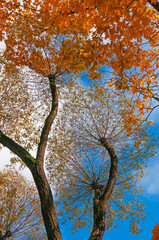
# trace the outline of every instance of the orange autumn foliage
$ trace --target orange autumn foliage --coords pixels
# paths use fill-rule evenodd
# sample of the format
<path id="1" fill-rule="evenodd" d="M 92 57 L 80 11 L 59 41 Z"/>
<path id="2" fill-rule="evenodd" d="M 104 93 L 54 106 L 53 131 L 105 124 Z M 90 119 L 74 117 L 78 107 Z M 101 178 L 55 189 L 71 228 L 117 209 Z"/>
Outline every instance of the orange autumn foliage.
<path id="1" fill-rule="evenodd" d="M 149 100 L 154 94 L 152 89 L 158 84 L 157 79 L 157 71 L 159 64 L 158 54 L 159 50 L 159 41 L 158 32 L 159 16 L 157 11 L 145 0 L 138 1 L 122 0 L 111 1 L 97 0 L 66 0 L 62 1 L 56 0 L 46 0 L 22 1 L 16 0 L 7 2 L 3 0 L 0 4 L 1 13 L 0 17 L 1 23 L 1 29 L 0 38 L 5 40 L 6 48 L 5 56 L 9 65 L 8 69 L 11 70 L 13 65 L 18 66 L 27 66 L 46 77 L 51 74 L 58 76 L 68 73 L 77 73 L 88 70 L 88 75 L 93 79 L 99 79 L 102 74 L 97 68 L 108 65 L 114 75 L 109 76 L 109 86 L 114 86 L 117 90 L 123 90 L 130 91 L 132 95 L 138 94 L 142 94 L 141 100 L 135 103 L 142 116 L 149 106 Z M 151 1 L 154 5 L 158 1 Z"/>

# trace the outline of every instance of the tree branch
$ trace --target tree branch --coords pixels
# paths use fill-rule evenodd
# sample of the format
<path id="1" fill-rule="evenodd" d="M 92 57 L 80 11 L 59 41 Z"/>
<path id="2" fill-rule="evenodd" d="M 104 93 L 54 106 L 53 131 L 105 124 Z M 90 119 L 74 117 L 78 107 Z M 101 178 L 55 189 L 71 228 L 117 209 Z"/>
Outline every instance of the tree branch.
<path id="1" fill-rule="evenodd" d="M 105 148 L 108 152 L 111 159 L 111 164 L 110 169 L 108 182 L 106 187 L 102 195 L 103 200 L 104 204 L 105 208 L 106 207 L 109 201 L 114 188 L 117 177 L 118 158 L 115 153 L 115 152 L 114 148 L 110 145 L 104 137 L 100 139 L 101 143 Z"/>
<path id="2" fill-rule="evenodd" d="M 15 142 L 10 138 L 5 135 L 1 130 L 0 133 L 0 143 L 4 146 L 6 147 L 19 157 L 27 166 L 30 170 L 35 162 L 36 164 L 36 159 L 27 151 L 25 149 Z"/>
<path id="3" fill-rule="evenodd" d="M 159 102 L 159 97 L 153 95 L 152 98 Z"/>
<path id="4" fill-rule="evenodd" d="M 157 4 L 152 3 L 152 1 L 150 0 L 148 0 L 149 4 L 159 12 L 159 2 L 155 3 Z"/>
<path id="5" fill-rule="evenodd" d="M 56 86 L 55 80 L 55 76 L 53 75 L 49 75 L 48 78 L 49 78 L 51 94 L 52 96 L 52 104 L 50 112 L 47 118 L 46 119 L 41 133 L 39 145 L 38 144 L 37 156 L 36 158 L 39 163 L 43 164 L 43 161 L 46 148 L 47 144 L 48 136 L 53 122 L 57 114 L 58 106 L 58 96 Z"/>

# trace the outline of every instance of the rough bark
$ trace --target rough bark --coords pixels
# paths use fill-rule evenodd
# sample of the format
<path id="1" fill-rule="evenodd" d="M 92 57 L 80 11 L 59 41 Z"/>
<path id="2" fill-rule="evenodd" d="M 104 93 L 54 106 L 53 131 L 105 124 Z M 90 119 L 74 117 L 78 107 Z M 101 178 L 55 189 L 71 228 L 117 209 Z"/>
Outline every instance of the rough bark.
<path id="1" fill-rule="evenodd" d="M 94 190 L 93 210 L 93 228 L 89 240 L 101 240 L 103 237 L 105 230 L 105 210 L 104 208 L 102 198 L 101 200 L 102 193 L 101 189 L 98 188 Z"/>
<path id="2" fill-rule="evenodd" d="M 118 158 L 113 147 L 109 144 L 105 138 L 101 138 L 100 140 L 102 145 L 103 145 L 108 152 L 110 157 L 111 163 L 109 174 L 109 178 L 106 186 L 104 188 L 103 185 L 101 187 L 97 186 L 97 189 L 95 186 L 94 192 L 93 211 L 93 226 L 91 234 L 89 240 L 101 240 L 103 237 L 105 230 L 105 217 L 106 209 L 110 199 L 113 192 L 113 191 L 117 177 L 118 159 Z"/>
<path id="3" fill-rule="evenodd" d="M 19 157 L 26 165 L 30 170 L 34 179 L 40 197 L 41 205 L 41 209 L 44 222 L 47 234 L 48 240 L 60 240 L 62 239 L 59 227 L 55 210 L 53 198 L 50 187 L 47 180 L 44 170 L 44 157 L 46 149 L 48 138 L 49 133 L 53 122 L 57 114 L 58 104 L 58 98 L 56 86 L 55 82 L 55 78 L 52 74 L 47 78 L 49 78 L 52 101 L 51 109 L 48 116 L 45 121 L 41 134 L 37 152 L 37 157 L 35 158 L 31 156 L 31 154 L 18 144 L 8 137 L 0 130 L 0 143 L 6 147 Z"/>
<path id="4" fill-rule="evenodd" d="M 111 196 L 116 182 L 117 176 L 118 162 L 118 158 L 113 147 L 113 146 L 110 145 L 105 138 L 102 138 L 101 141 L 102 145 L 105 147 L 109 154 L 111 160 L 111 164 L 110 168 L 109 177 L 106 187 L 103 194 L 104 207 L 106 207 L 109 201 Z"/>
<path id="5" fill-rule="evenodd" d="M 51 109 L 49 114 L 45 121 L 45 123 L 42 130 L 40 138 L 39 147 L 38 145 L 37 155 L 36 159 L 43 164 L 44 160 L 44 156 L 47 144 L 48 136 L 53 122 L 57 114 L 58 106 L 58 96 L 56 87 L 55 78 L 53 75 L 48 75 L 50 87 L 51 92 L 52 102 Z"/>
<path id="6" fill-rule="evenodd" d="M 34 165 L 34 166 L 31 171 L 36 185 L 37 187 L 40 198 L 41 205 L 41 209 L 44 222 L 48 238 L 48 240 L 62 240 L 61 234 L 57 219 L 54 203 L 53 198 L 50 187 L 47 180 L 44 170 L 42 166 L 38 164 L 39 165 Z"/>

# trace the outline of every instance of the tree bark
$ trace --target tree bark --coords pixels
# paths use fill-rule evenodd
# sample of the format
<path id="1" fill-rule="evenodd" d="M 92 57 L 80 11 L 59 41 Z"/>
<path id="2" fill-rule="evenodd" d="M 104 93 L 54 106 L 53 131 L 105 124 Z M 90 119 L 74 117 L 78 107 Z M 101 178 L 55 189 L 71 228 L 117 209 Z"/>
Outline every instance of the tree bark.
<path id="1" fill-rule="evenodd" d="M 48 76 L 50 87 L 52 100 L 51 109 L 49 114 L 46 119 L 41 133 L 39 145 L 38 146 L 37 155 L 36 159 L 42 164 L 44 163 L 44 156 L 47 144 L 48 138 L 49 133 L 53 122 L 57 114 L 58 106 L 58 97 L 55 80 L 55 76 L 51 75 Z"/>
<path id="2" fill-rule="evenodd" d="M 42 167 L 38 164 L 39 165 L 34 165 L 34 166 L 31 171 L 37 188 L 40 198 L 41 205 L 41 209 L 44 222 L 48 238 L 48 240 L 62 240 L 61 234 L 57 219 L 54 203 L 52 194 L 51 189 L 47 180 L 43 167 Z"/>
<path id="3" fill-rule="evenodd" d="M 108 142 L 105 138 L 101 138 L 100 141 L 102 145 L 108 152 L 110 157 L 111 163 L 109 174 L 109 178 L 106 186 L 104 188 L 103 185 L 101 187 L 97 186 L 94 190 L 93 213 L 93 226 L 91 234 L 89 240 L 101 240 L 103 237 L 105 230 L 105 217 L 106 209 L 110 199 L 113 192 L 117 177 L 118 159 L 117 154 L 116 156 L 114 148 L 108 143 Z"/>
<path id="4" fill-rule="evenodd" d="M 105 230 L 105 208 L 104 208 L 102 199 L 100 199 L 101 195 L 102 194 L 100 189 L 98 188 L 99 189 L 95 189 L 93 204 L 93 228 L 91 234 L 89 238 L 89 240 L 101 240 L 103 237 Z"/>

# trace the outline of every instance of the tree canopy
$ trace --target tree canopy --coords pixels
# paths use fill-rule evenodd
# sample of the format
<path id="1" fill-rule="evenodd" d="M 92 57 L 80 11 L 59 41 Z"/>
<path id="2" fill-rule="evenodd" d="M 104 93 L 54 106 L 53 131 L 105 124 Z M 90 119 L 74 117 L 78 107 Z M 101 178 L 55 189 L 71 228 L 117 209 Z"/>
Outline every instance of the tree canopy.
<path id="1" fill-rule="evenodd" d="M 114 5 L 111 1 L 59 1 L 55 0 L 43 1 L 23 1 L 2 1 L 1 5 L 2 11 L 1 15 L 3 27 L 1 33 L 6 44 L 6 57 L 9 61 L 8 64 L 13 66 L 24 65 L 29 67 L 44 76 L 51 74 L 58 76 L 63 74 L 72 72 L 76 73 L 87 70 L 89 75 L 93 79 L 97 79 L 101 76 L 101 72 L 97 69 L 105 64 L 109 73 L 106 73 L 106 78 L 109 78 L 109 85 L 121 90 L 128 90 L 133 94 L 140 94 L 140 100 L 136 101 L 136 104 L 143 115 L 146 106 L 150 104 L 149 98 L 156 97 L 156 93 L 154 89 L 158 84 L 157 78 L 158 70 L 158 11 L 158 1 L 139 1 L 115 1 Z"/>

